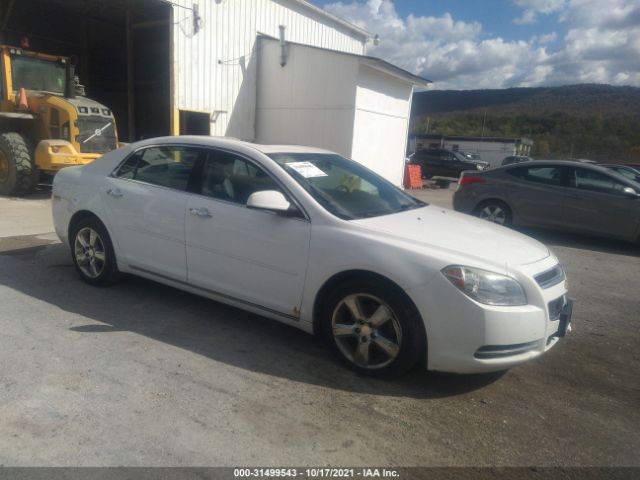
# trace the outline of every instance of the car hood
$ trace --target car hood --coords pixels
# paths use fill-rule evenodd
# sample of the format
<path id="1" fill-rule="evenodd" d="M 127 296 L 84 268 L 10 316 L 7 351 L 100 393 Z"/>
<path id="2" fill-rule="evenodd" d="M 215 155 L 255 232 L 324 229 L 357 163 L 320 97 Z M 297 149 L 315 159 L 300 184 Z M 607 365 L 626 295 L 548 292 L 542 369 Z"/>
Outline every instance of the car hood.
<path id="1" fill-rule="evenodd" d="M 385 216 L 356 220 L 354 223 L 369 230 L 374 231 L 427 248 L 440 250 L 494 264 L 504 266 L 524 265 L 536 262 L 548 257 L 551 253 L 545 245 L 529 237 L 507 228 L 471 216 L 433 205 L 422 208 Z"/>
<path id="2" fill-rule="evenodd" d="M 466 159 L 466 162 L 469 163 L 484 165 L 489 165 L 489 162 L 482 160 Z"/>

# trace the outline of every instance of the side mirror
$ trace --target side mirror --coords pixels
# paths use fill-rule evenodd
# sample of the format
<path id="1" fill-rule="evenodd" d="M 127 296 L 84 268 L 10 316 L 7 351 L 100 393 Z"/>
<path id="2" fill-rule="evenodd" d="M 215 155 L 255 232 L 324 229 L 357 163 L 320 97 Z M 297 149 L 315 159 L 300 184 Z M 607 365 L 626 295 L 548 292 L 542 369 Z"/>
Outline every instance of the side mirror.
<path id="1" fill-rule="evenodd" d="M 625 187 L 623 190 L 623 194 L 626 196 L 638 198 L 639 196 L 640 198 L 640 194 L 637 193 L 636 190 L 630 187 Z"/>
<path id="2" fill-rule="evenodd" d="M 281 192 L 273 190 L 263 191 L 255 192 L 249 196 L 246 204 L 247 208 L 270 211 L 282 214 L 286 214 L 290 212 L 292 205 Z"/>

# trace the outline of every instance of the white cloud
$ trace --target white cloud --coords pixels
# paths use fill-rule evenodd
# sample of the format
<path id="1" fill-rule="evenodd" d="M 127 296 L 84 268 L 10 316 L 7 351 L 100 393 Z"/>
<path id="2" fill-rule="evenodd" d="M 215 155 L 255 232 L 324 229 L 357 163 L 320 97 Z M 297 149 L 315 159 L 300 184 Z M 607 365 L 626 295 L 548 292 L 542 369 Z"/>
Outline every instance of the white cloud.
<path id="1" fill-rule="evenodd" d="M 403 18 L 398 15 L 393 0 L 351 0 L 328 4 L 325 9 L 381 36 L 380 46 L 370 48 L 369 53 L 378 56 L 435 82 L 434 89 L 502 88 L 516 86 L 557 85 L 593 82 L 632 85 L 640 86 L 640 2 L 633 0 L 607 0 L 607 9 L 602 9 L 602 0 L 512 0 L 526 11 L 531 10 L 533 16 L 556 14 L 566 33 L 562 38 L 555 32 L 534 36 L 527 40 L 509 41 L 487 34 L 480 23 L 457 21 L 448 13 L 438 16 L 419 16 L 413 15 Z"/>
<path id="2" fill-rule="evenodd" d="M 556 32 L 549 32 L 551 33 L 540 35 L 536 35 L 532 37 L 530 43 L 535 44 L 544 45 L 555 42 L 556 41 L 558 37 Z"/>
<path id="3" fill-rule="evenodd" d="M 540 14 L 544 15 L 548 15 L 562 11 L 566 8 L 567 0 L 513 0 L 514 4 L 524 9 L 522 15 L 513 22 L 517 24 L 531 24 L 536 23 Z"/>

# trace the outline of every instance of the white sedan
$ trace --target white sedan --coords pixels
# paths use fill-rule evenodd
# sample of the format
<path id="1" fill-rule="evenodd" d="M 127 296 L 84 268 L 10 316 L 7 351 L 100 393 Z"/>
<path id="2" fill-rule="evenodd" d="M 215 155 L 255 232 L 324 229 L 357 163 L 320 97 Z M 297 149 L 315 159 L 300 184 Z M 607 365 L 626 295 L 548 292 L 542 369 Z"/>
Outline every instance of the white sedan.
<path id="1" fill-rule="evenodd" d="M 357 163 L 325 150 L 294 146 L 268 146 L 212 137 L 165 137 L 138 142 L 108 154 L 87 166 L 66 168 L 55 177 L 53 188 L 53 214 L 57 235 L 69 245 L 79 277 L 93 286 L 113 283 L 121 273 L 134 274 L 281 321 L 311 333 L 322 334 L 339 357 L 357 372 L 380 375 L 396 375 L 418 364 L 429 369 L 461 373 L 502 370 L 534 358 L 551 349 L 570 327 L 571 303 L 567 296 L 564 272 L 556 257 L 542 244 L 509 229 L 419 201 Z"/>

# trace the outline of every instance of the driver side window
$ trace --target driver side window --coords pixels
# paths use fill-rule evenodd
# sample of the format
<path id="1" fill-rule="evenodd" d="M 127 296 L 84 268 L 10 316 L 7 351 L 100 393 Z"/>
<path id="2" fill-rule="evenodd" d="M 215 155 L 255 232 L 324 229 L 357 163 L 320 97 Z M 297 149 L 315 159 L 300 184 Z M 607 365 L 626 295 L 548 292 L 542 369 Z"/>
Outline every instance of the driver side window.
<path id="1" fill-rule="evenodd" d="M 575 169 L 570 181 L 571 187 L 600 193 L 615 194 L 621 195 L 625 187 L 625 186 L 606 174 L 586 169 Z"/>
<path id="2" fill-rule="evenodd" d="M 203 166 L 200 193 L 206 196 L 238 204 L 245 205 L 250 195 L 258 191 L 275 190 L 283 193 L 278 185 L 265 171 L 241 157 L 228 152 L 210 151 L 208 157 Z"/>

